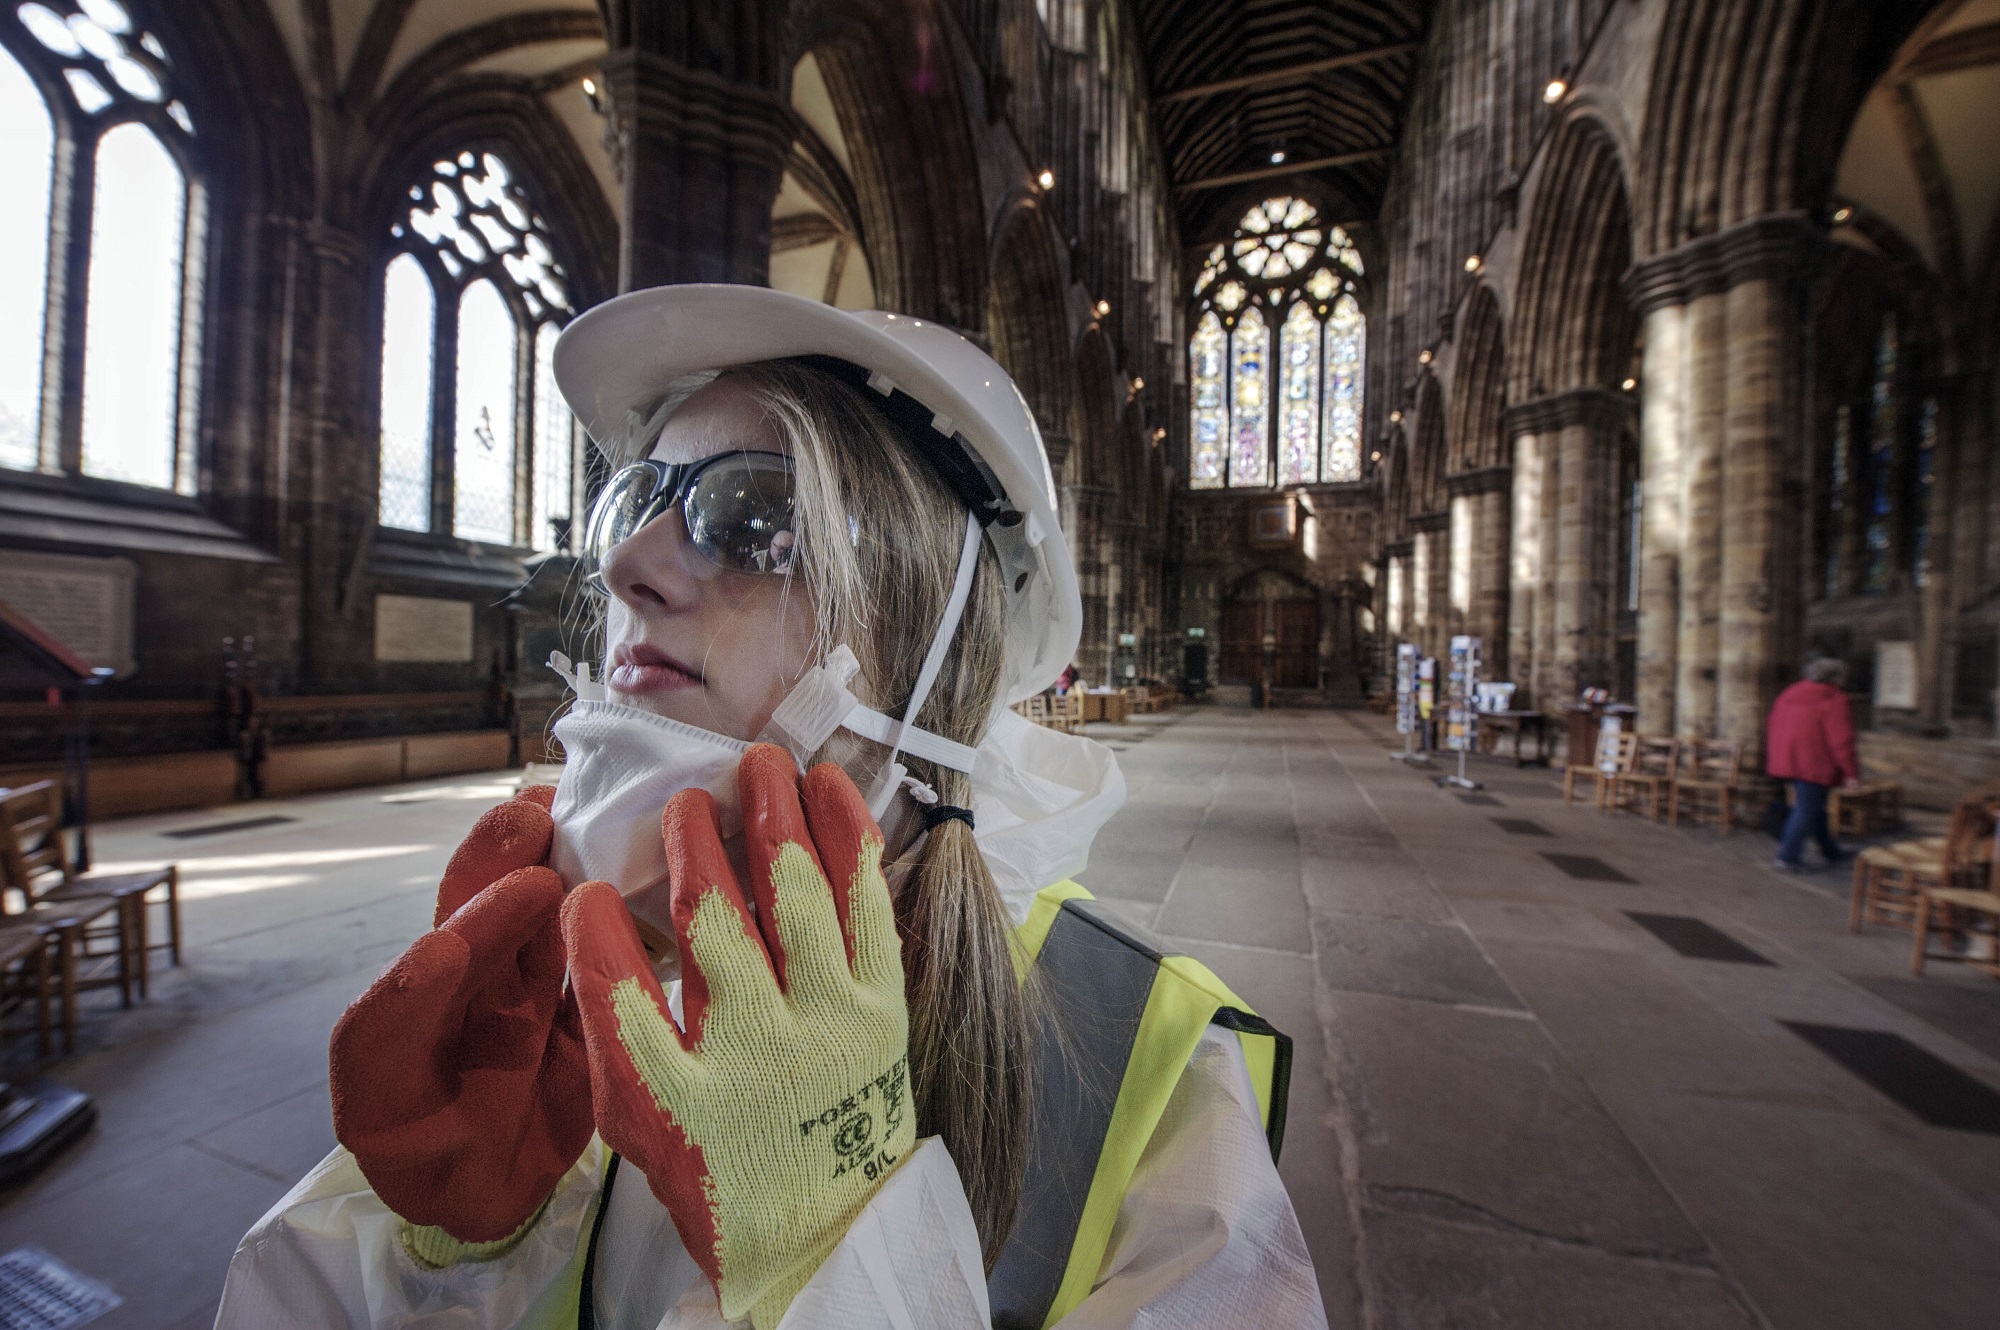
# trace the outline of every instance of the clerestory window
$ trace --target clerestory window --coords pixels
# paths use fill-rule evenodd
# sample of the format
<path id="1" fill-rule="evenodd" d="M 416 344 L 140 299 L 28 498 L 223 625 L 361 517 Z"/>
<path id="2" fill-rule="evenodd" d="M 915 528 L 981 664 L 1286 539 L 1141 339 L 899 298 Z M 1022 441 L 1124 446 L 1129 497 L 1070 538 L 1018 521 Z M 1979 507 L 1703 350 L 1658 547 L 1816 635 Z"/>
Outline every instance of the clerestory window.
<path id="1" fill-rule="evenodd" d="M 53 474 L 81 474 L 185 493 L 194 492 L 204 193 L 193 165 L 194 120 L 174 89 L 174 64 L 164 44 L 116 0 L 50 0 L 17 5 L 0 17 L 0 174 L 13 190 L 0 222 L 0 368 L 0 467 Z M 82 319 L 50 305 L 83 286 Z M 57 172 L 57 143 L 74 144 L 74 166 Z"/>
<path id="2" fill-rule="evenodd" d="M 1341 226 L 1324 226 L 1310 202 L 1278 196 L 1246 212 L 1230 241 L 1213 247 L 1194 286 L 1194 330 L 1190 339 L 1190 484 L 1192 488 L 1267 487 L 1360 480 L 1366 328 L 1355 285 L 1365 272 L 1359 254 Z"/>
<path id="3" fill-rule="evenodd" d="M 389 527 L 543 551 L 570 550 L 580 434 L 553 381 L 553 349 L 559 331 L 574 314 L 564 269 L 555 257 L 548 226 L 507 164 L 496 153 L 467 151 L 435 162 L 428 177 L 408 190 L 408 208 L 390 228 L 393 251 L 384 269 L 380 415 L 379 522 Z"/>

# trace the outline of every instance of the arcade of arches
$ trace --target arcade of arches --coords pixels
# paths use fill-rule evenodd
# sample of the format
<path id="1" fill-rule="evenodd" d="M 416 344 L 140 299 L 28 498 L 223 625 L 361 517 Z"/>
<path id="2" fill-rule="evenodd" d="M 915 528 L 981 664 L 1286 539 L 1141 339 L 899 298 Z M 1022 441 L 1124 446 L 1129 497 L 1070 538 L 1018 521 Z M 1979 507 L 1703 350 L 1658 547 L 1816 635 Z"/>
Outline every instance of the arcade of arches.
<path id="1" fill-rule="evenodd" d="M 1634 704 L 1640 732 L 1741 742 L 1756 765 L 1769 704 L 1815 654 L 1845 660 L 1864 763 L 1933 807 L 2000 770 L 2000 156 L 1981 145 L 2000 115 L 2000 0 L 8 0 L 0 6 L 0 166 L 14 187 L 0 241 L 0 601 L 109 673 L 90 702 L 99 814 L 154 816 L 534 761 L 564 691 L 543 660 L 589 653 L 572 579 L 580 522 L 606 465 L 553 390 L 552 346 L 572 316 L 625 290 L 684 281 L 740 282 L 937 321 L 985 348 L 1013 375 L 1045 441 L 1085 607 L 1076 667 L 1086 682 L 1180 686 L 1203 700 L 1127 744 L 1136 807 L 1171 841 L 1187 816 L 1261 818 L 1290 797 L 1287 882 L 1378 859 L 1391 877 L 1466 873 L 1474 851 L 1412 848 L 1429 831 L 1376 769 L 1397 643 L 1482 638 L 1486 673 L 1544 712 L 1597 687 Z M 1429 1257 L 1394 1235 L 1431 1224 L 1647 1269 L 1648 1298 L 1583 1300 L 1576 1324 L 1976 1324 L 2000 1283 L 1992 1255 L 1926 1255 L 1925 1312 L 1805 1287 L 1824 1273 L 1711 1216 L 1732 1184 L 1654 1160 L 1630 1082 L 1592 1080 L 1617 1051 L 1574 1043 L 1510 961 L 1575 903 L 1549 894 L 1350 907 L 1411 931 L 1348 954 L 1316 915 L 1247 939 L 1226 932 L 1233 878 L 1208 888 L 1192 822 L 1143 921 L 1169 938 L 1387 975 L 1373 1000 L 1419 1000 L 1468 1059 L 1487 1047 L 1449 1022 L 1499 1010 L 1495 1048 L 1548 1021 L 1564 1106 L 1617 1136 L 1605 1149 L 1664 1208 L 1581 1221 L 1399 1174 L 1385 1123 L 1425 1086 L 1384 1082 L 1329 1033 L 1293 1189 L 1317 1166 L 1331 1189 L 1299 1202 L 1335 1325 L 1458 1324 L 1450 1294 L 1411 1294 Z M 0 673 L 0 787 L 60 769 L 76 730 L 22 673 Z M 2000 1161 L 1977 1136 L 1960 1176 L 1928 1140 L 1895 1185 L 1951 1194 L 1956 1234 L 1999 1232 Z M 1389 1038 L 1303 978 L 1300 1025 Z M 2000 1057 L 1990 1005 L 1956 1019 L 1989 1082 Z M 1795 1107 L 1833 1095 L 1749 1080 L 1700 1091 Z M 1517 1287 L 1506 1324 L 1573 1324 Z M 1484 1255 L 1444 1267 L 1487 1307 Z M 1468 932 L 1501 969 L 1464 980 Z M 1889 1238 L 1847 1268 L 1915 1258 Z M 1795 907 L 1771 905 L 1756 925 L 1782 935 Z M 1346 791 L 1313 814 L 1309 778 Z M 1112 838 L 1148 864 L 1145 835 Z"/>

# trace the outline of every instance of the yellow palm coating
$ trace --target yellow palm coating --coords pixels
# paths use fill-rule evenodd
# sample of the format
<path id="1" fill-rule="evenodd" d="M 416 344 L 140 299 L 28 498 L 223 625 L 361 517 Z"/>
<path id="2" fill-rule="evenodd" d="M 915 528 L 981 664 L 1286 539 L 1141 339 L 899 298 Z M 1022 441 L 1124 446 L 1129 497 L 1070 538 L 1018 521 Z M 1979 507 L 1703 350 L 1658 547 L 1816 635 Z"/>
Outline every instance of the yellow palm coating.
<path id="1" fill-rule="evenodd" d="M 870 837 L 852 883 L 850 920 L 855 950 L 851 971 L 829 890 L 810 854 L 794 842 L 782 845 L 770 872 L 789 991 L 780 995 L 761 942 L 745 933 L 742 918 L 717 885 L 702 892 L 689 927 L 689 951 L 709 985 L 710 1005 L 692 1051 L 634 976 L 614 983 L 610 995 L 619 1037 L 656 1106 L 702 1151 L 718 1245 L 722 1310 L 732 1320 L 749 1313 L 758 1326 L 773 1324 L 916 1139 L 907 1072 L 907 1021 L 899 943 L 879 865 L 881 844 Z"/>

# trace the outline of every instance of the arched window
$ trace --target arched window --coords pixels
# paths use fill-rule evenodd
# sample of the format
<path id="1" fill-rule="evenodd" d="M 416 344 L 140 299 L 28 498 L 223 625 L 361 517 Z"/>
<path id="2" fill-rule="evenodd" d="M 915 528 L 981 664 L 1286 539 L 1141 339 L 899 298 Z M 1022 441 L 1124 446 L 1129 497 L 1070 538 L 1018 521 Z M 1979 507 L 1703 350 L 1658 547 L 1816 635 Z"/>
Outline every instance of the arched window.
<path id="1" fill-rule="evenodd" d="M 1870 592 L 1886 591 L 1892 572 L 1892 526 L 1895 508 L 1896 442 L 1900 424 L 1898 385 L 1900 346 L 1894 315 L 1885 318 L 1876 349 L 1870 406 L 1870 431 L 1868 440 L 1864 542 L 1864 588 Z"/>
<path id="2" fill-rule="evenodd" d="M 1281 196 L 1267 200 L 1243 216 L 1231 241 L 1213 247 L 1194 286 L 1195 307 L 1190 345 L 1190 483 L 1193 488 L 1256 487 L 1355 481 L 1361 478 L 1362 375 L 1366 324 L 1354 291 L 1363 271 L 1361 257 L 1341 227 L 1324 227 L 1311 203 Z"/>
<path id="3" fill-rule="evenodd" d="M 198 475 L 194 457 L 204 194 L 189 166 L 195 122 L 172 88 L 172 63 L 164 46 L 116 0 L 49 0 L 18 5 L 0 21 L 0 162 L 11 191 L 0 227 L 8 262 L 0 276 L 0 467 L 91 476 L 192 493 Z M 49 297 L 81 281 L 86 299 L 80 327 L 50 316 Z M 56 172 L 54 147 L 60 139 L 75 146 L 74 167 Z M 65 222 L 87 216 L 87 230 Z"/>
<path id="4" fill-rule="evenodd" d="M 573 314 L 564 271 L 551 249 L 549 228 L 498 154 L 468 150 L 434 163 L 428 178 L 408 191 L 408 212 L 390 228 L 395 251 L 384 268 L 379 517 L 384 526 L 546 551 L 569 550 L 578 431 L 553 382 L 553 348 L 556 336 Z"/>

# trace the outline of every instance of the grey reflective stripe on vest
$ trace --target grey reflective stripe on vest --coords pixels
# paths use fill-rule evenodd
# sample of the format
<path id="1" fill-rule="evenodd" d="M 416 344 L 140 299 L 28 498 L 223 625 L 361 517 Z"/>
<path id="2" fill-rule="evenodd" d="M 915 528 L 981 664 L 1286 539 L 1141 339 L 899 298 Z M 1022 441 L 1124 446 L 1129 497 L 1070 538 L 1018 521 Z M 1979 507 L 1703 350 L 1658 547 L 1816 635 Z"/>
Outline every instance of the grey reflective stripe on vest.
<path id="1" fill-rule="evenodd" d="M 1079 901 L 1067 901 L 1058 912 L 1034 965 L 1047 1021 L 1060 1022 L 1060 1034 L 1038 1030 L 1034 1052 L 1034 1096 L 1030 1120 L 1030 1147 L 1017 1221 L 988 1281 L 996 1330 L 1040 1330 L 1060 1288 L 1124 1076 L 1158 970 L 1159 955 L 1079 909 Z"/>

